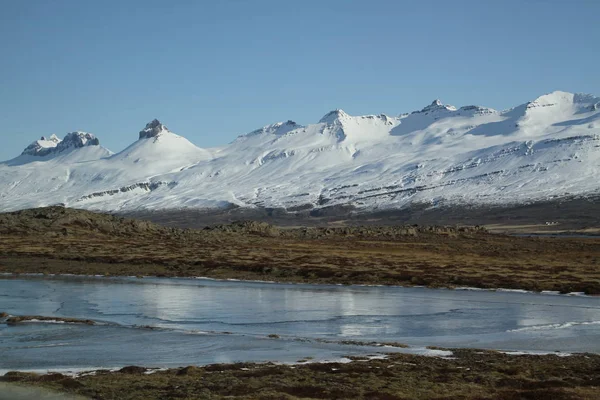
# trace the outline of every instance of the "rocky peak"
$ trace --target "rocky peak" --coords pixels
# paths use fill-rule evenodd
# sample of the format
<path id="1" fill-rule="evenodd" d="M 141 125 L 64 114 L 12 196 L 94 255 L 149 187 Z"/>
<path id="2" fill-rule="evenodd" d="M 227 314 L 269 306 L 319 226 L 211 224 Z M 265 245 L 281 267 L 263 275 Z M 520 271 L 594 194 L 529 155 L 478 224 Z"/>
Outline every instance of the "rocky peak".
<path id="1" fill-rule="evenodd" d="M 366 120 L 379 120 L 389 125 L 393 125 L 393 118 L 390 117 L 385 114 L 380 114 L 378 115 L 366 115 L 358 117 L 359 119 Z"/>
<path id="2" fill-rule="evenodd" d="M 498 112 L 495 110 L 490 108 L 474 105 L 467 105 L 469 106 L 464 106 L 460 107 L 458 111 L 464 113 L 469 113 L 475 115 L 479 115 L 492 114 Z"/>
<path id="3" fill-rule="evenodd" d="M 80 148 L 86 146 L 97 146 L 100 144 L 99 139 L 94 136 L 93 134 L 79 131 L 66 134 L 63 140 L 59 139 L 54 133 L 49 137 L 42 136 L 41 139 L 35 141 L 25 148 L 21 155 L 45 156 L 51 154 L 59 153 L 72 148 Z"/>
<path id="4" fill-rule="evenodd" d="M 320 119 L 319 123 L 323 123 L 330 124 L 337 122 L 338 122 L 349 117 L 349 115 L 342 110 L 341 109 L 337 109 L 327 113 L 327 114 Z"/>
<path id="5" fill-rule="evenodd" d="M 428 113 L 438 111 L 456 111 L 456 107 L 455 107 L 451 105 L 446 105 L 441 102 L 441 100 L 437 99 L 436 99 L 429 105 L 425 107 L 422 110 L 414 112 L 417 113 Z"/>
<path id="6" fill-rule="evenodd" d="M 68 133 L 62 141 L 57 147 L 66 148 L 70 147 L 79 148 L 86 146 L 96 146 L 100 144 L 98 139 L 93 134 L 79 131 Z"/>
<path id="7" fill-rule="evenodd" d="M 145 128 L 139 132 L 139 139 L 150 138 L 155 137 L 164 132 L 168 132 L 168 128 L 164 125 L 157 119 L 155 119 L 150 122 L 146 124 Z"/>
<path id="8" fill-rule="evenodd" d="M 50 151 L 54 150 L 60 141 L 56 135 L 52 135 L 49 139 L 42 135 L 41 139 L 35 141 L 26 147 L 21 154 L 24 155 L 43 156 L 50 153 Z"/>

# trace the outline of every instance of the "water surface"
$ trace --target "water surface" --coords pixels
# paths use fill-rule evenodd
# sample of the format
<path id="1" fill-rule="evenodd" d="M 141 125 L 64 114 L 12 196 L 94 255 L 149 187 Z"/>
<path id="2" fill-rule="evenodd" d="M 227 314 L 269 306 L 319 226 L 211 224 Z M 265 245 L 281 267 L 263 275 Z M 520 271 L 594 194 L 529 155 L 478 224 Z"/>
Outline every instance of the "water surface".
<path id="1" fill-rule="evenodd" d="M 600 352 L 600 298 L 511 292 L 448 290 L 417 288 L 284 284 L 195 279 L 52 277 L 35 277 L 0 279 L 0 310 L 16 315 L 39 315 L 93 319 L 103 324 L 95 326 L 68 324 L 28 323 L 15 326 L 0 325 L 0 370 L 28 370 L 110 368 L 133 364 L 160 367 L 242 361 L 294 362 L 309 356 L 319 360 L 330 360 L 353 354 L 372 354 L 393 349 L 376 347 L 347 345 L 338 342 L 346 340 L 407 343 L 412 353 L 422 351 L 425 346 L 470 347 L 525 351 Z"/>

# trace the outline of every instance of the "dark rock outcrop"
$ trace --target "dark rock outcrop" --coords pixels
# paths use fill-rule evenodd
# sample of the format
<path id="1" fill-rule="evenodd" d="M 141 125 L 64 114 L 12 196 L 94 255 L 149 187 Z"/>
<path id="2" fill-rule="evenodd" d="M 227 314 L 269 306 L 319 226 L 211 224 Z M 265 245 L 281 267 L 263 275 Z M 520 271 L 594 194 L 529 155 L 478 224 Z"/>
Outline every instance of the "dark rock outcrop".
<path id="1" fill-rule="evenodd" d="M 121 368 L 118 372 L 126 374 L 140 374 L 144 373 L 149 370 L 148 369 L 143 367 L 137 366 L 128 366 Z"/>
<path id="2" fill-rule="evenodd" d="M 38 140 L 29 145 L 22 153 L 22 155 L 30 155 L 43 157 L 52 154 L 57 154 L 72 149 L 81 148 L 87 146 L 99 146 L 100 144 L 99 139 L 94 135 L 90 133 L 77 131 L 66 134 L 63 140 L 61 140 L 54 134 L 47 138 L 43 136 Z"/>
<path id="3" fill-rule="evenodd" d="M 164 125 L 157 119 L 154 119 L 146 125 L 144 129 L 139 132 L 139 139 L 143 139 L 155 137 L 159 135 L 162 131 L 168 131 L 168 128 Z"/>
<path id="4" fill-rule="evenodd" d="M 217 225 L 204 228 L 205 231 L 227 232 L 234 233 L 239 233 L 252 234 L 264 236 L 279 236 L 280 232 L 279 228 L 268 223 L 255 221 L 237 221 L 226 225 Z"/>

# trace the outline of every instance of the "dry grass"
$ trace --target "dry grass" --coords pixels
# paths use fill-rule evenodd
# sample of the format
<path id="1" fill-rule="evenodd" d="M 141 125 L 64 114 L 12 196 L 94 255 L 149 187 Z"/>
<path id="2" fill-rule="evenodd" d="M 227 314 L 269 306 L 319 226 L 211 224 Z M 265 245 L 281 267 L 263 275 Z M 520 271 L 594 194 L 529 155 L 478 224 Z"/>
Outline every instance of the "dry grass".
<path id="1" fill-rule="evenodd" d="M 118 372 L 100 371 L 96 374 L 73 379 L 60 374 L 38 375 L 22 373 L 10 373 L 3 379 L 15 382 L 37 385 L 105 400 L 160 399 L 373 399 L 385 400 L 422 399 L 500 399 L 504 400 L 535 399 L 569 400 L 574 399 L 598 399 L 600 391 L 600 356 L 588 354 L 560 357 L 554 355 L 540 356 L 518 356 L 489 351 L 467 350 L 454 350 L 453 359 L 447 359 L 394 353 L 384 360 L 356 361 L 346 364 L 335 363 L 288 366 L 269 364 L 228 364 L 203 367 L 189 367 L 156 372 L 148 375 L 142 367 L 127 367 Z"/>
<path id="2" fill-rule="evenodd" d="M 572 291 L 600 294 L 600 238 L 526 238 L 475 232 L 446 231 L 434 233 L 423 230 L 413 234 L 397 234 L 393 231 L 364 228 L 312 231 L 307 234 L 300 228 L 278 232 L 273 228 L 259 232 L 237 231 L 228 228 L 197 231 L 155 227 L 133 230 L 105 229 L 99 229 L 88 224 L 70 222 L 51 228 L 22 229 L 14 233 L 0 233 L 0 272 L 24 273 L 30 272 L 117 275 L 192 276 L 322 283 L 360 283 L 441 286 L 472 286 L 486 288 L 510 288 L 514 289 Z M 121 222 L 129 229 L 131 223 Z"/>

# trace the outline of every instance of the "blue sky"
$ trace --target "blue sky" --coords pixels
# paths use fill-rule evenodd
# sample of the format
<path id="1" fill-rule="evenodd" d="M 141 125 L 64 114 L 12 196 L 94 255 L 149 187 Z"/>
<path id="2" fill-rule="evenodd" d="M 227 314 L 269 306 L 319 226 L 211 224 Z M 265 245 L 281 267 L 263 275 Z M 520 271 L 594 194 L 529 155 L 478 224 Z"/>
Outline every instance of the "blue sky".
<path id="1" fill-rule="evenodd" d="M 254 0 L 174 1 L 134 0 L 121 1 L 41 0 L 0 0 L 0 117 L 0 160 L 12 158 L 38 136 L 81 130 L 95 133 L 106 147 L 118 152 L 137 139 L 137 133 L 151 118 L 159 118 L 166 126 L 204 148 L 228 143 L 238 135 L 273 122 L 291 119 L 303 124 L 315 122 L 330 109 L 341 108 L 351 114 L 387 113 L 393 115 L 421 108 L 437 97 L 453 105 L 479 104 L 503 110 L 554 90 L 600 94 L 600 23 L 600 0 L 444 1 L 268 1 Z"/>

